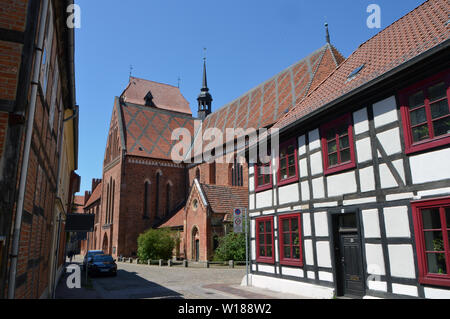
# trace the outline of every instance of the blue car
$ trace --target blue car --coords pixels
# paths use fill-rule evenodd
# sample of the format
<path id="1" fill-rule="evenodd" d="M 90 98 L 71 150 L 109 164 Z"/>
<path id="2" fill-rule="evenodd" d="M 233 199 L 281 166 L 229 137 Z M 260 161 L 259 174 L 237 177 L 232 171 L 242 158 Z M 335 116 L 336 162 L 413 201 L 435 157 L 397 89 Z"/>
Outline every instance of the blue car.
<path id="1" fill-rule="evenodd" d="M 117 274 L 117 266 L 116 262 L 111 255 L 96 255 L 94 256 L 93 256 L 91 261 L 89 261 L 87 265 L 88 273 L 90 275 L 109 275 L 116 276 Z"/>
<path id="2" fill-rule="evenodd" d="M 83 270 L 86 270 L 86 267 L 88 263 L 93 257 L 93 256 L 98 255 L 104 255 L 104 252 L 101 250 L 90 250 L 92 251 L 88 251 L 84 258 L 83 263 Z"/>

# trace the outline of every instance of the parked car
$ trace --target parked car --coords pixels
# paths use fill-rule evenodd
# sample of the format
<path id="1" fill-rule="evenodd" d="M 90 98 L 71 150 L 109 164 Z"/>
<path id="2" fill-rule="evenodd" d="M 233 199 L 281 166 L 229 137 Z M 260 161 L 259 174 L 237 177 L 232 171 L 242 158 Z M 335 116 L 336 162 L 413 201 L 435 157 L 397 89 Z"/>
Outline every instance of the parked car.
<path id="1" fill-rule="evenodd" d="M 98 255 L 104 255 L 104 252 L 101 250 L 90 250 L 92 251 L 88 251 L 84 258 L 83 263 L 83 270 L 86 270 L 86 266 L 90 258 L 91 259 L 93 256 Z"/>
<path id="2" fill-rule="evenodd" d="M 110 255 L 96 255 L 92 257 L 91 261 L 89 261 L 87 265 L 88 273 L 90 275 L 109 275 L 116 276 L 117 274 L 117 267 L 116 260 Z"/>

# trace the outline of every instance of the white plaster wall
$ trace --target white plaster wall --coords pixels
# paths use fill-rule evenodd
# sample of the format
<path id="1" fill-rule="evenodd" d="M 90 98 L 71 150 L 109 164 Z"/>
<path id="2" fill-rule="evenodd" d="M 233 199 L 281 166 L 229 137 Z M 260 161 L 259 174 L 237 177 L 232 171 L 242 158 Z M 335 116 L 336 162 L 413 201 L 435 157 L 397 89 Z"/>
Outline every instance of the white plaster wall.
<path id="1" fill-rule="evenodd" d="M 358 163 L 362 163 L 373 160 L 372 159 L 372 154 L 371 141 L 369 137 L 361 140 L 356 141 L 356 147 L 357 153 Z"/>
<path id="2" fill-rule="evenodd" d="M 272 206 L 272 194 L 273 190 L 272 189 L 262 192 L 256 194 L 256 206 L 257 210 L 259 208 L 268 207 Z"/>
<path id="3" fill-rule="evenodd" d="M 400 137 L 400 132 L 398 127 L 393 129 L 377 134 L 377 138 L 379 139 L 380 143 L 387 154 L 389 156 L 402 152 Z"/>
<path id="4" fill-rule="evenodd" d="M 305 182 L 301 182 L 301 199 L 302 201 L 306 201 L 310 200 L 309 182 L 307 181 L 303 181 Z"/>
<path id="5" fill-rule="evenodd" d="M 376 128 L 394 122 L 398 120 L 395 96 L 393 96 L 386 99 L 376 103 L 373 106 L 374 119 L 374 123 Z"/>
<path id="6" fill-rule="evenodd" d="M 328 196 L 332 197 L 333 196 L 337 196 L 354 193 L 357 191 L 356 178 L 355 173 L 356 172 L 352 171 L 350 172 L 334 175 L 327 177 L 328 191 Z"/>
<path id="7" fill-rule="evenodd" d="M 423 196 L 427 196 L 442 195 L 446 195 L 450 194 L 450 188 L 441 188 L 437 189 L 423 191 L 420 191 L 417 193 L 419 197 Z"/>
<path id="8" fill-rule="evenodd" d="M 386 236 L 390 238 L 407 237 L 409 238 L 411 235 L 409 224 L 408 211 L 408 207 L 404 206 L 399 207 L 389 207 L 383 209 L 384 213 L 385 224 L 386 232 Z"/>
<path id="9" fill-rule="evenodd" d="M 405 285 L 393 283 L 392 286 L 392 290 L 394 294 L 406 295 L 411 296 L 418 297 L 418 290 L 416 286 Z"/>
<path id="10" fill-rule="evenodd" d="M 253 237 L 254 239 L 255 235 L 255 231 L 256 227 L 255 224 L 255 220 L 250 220 L 250 237 Z"/>
<path id="11" fill-rule="evenodd" d="M 391 270 L 391 274 L 393 277 L 408 278 L 415 279 L 415 268 L 414 261 L 413 250 L 411 245 L 388 245 L 389 258 L 390 262 Z"/>
<path id="12" fill-rule="evenodd" d="M 309 132 L 309 147 L 310 151 L 320 148 L 320 138 L 319 129 L 312 130 L 314 131 Z"/>
<path id="13" fill-rule="evenodd" d="M 361 168 L 359 172 L 360 176 L 360 182 L 361 190 L 362 192 L 366 192 L 375 190 L 375 180 L 374 171 L 372 166 L 362 169 Z"/>
<path id="14" fill-rule="evenodd" d="M 424 289 L 425 297 L 429 299 L 450 299 L 450 290 L 439 289 L 435 288 L 425 287 Z"/>
<path id="15" fill-rule="evenodd" d="M 323 152 L 316 152 L 310 156 L 311 170 L 311 172 L 312 176 L 313 176 L 324 173 L 323 172 L 322 153 Z"/>
<path id="16" fill-rule="evenodd" d="M 251 210 L 255 209 L 254 201 L 255 197 L 255 196 L 256 195 L 252 194 L 250 195 L 249 196 L 249 210 Z"/>
<path id="17" fill-rule="evenodd" d="M 283 279 L 264 276 L 256 275 L 252 274 L 250 278 L 251 286 L 259 288 L 266 289 L 283 293 L 296 294 L 301 297 L 305 297 L 319 299 L 332 299 L 334 295 L 334 289 L 312 284 Z M 245 275 L 240 285 L 245 285 Z"/>
<path id="18" fill-rule="evenodd" d="M 316 242 L 317 256 L 318 267 L 326 267 L 331 268 L 331 266 L 330 245 L 328 241 L 320 241 Z"/>
<path id="19" fill-rule="evenodd" d="M 299 147 L 298 151 L 298 155 L 301 156 L 305 154 L 306 154 L 306 150 L 305 135 L 303 135 L 298 138 L 298 147 Z"/>
<path id="20" fill-rule="evenodd" d="M 323 198 L 325 197 L 324 184 L 324 180 L 323 176 L 312 180 L 313 192 L 313 197 L 316 199 Z"/>
<path id="21" fill-rule="evenodd" d="M 275 269 L 274 266 L 273 266 L 258 264 L 258 271 L 261 272 L 271 273 L 273 274 L 275 273 Z"/>
<path id="22" fill-rule="evenodd" d="M 367 109 L 363 108 L 353 113 L 354 125 L 354 130 L 356 135 L 366 132 L 369 130 L 369 124 L 368 120 Z"/>
<path id="23" fill-rule="evenodd" d="M 252 260 L 256 260 L 256 242 L 255 240 L 251 240 L 251 258 Z"/>
<path id="24" fill-rule="evenodd" d="M 450 157 L 450 148 L 446 148 L 438 151 L 428 152 L 423 154 L 412 156 L 410 158 L 410 164 L 413 182 L 413 183 L 417 184 L 448 179 L 450 178 L 450 165 L 448 165 Z"/>
<path id="25" fill-rule="evenodd" d="M 315 273 L 312 271 L 308 271 L 307 273 L 307 277 L 310 279 L 315 279 Z"/>
<path id="26" fill-rule="evenodd" d="M 299 174 L 301 178 L 307 177 L 308 176 L 307 165 L 307 159 L 305 158 L 301 160 L 300 159 L 299 166 Z"/>
<path id="27" fill-rule="evenodd" d="M 381 164 L 379 167 L 380 175 L 381 187 L 384 188 L 389 188 L 398 187 L 398 185 L 396 181 L 391 172 L 386 164 Z"/>
<path id="28" fill-rule="evenodd" d="M 314 214 L 315 234 L 315 236 L 328 236 L 328 221 L 327 212 L 320 212 Z"/>
<path id="29" fill-rule="evenodd" d="M 405 177 L 405 171 L 402 158 L 398 160 L 392 162 L 392 163 L 397 172 L 400 176 L 404 184 L 406 180 Z"/>
<path id="30" fill-rule="evenodd" d="M 305 263 L 308 265 L 314 265 L 313 251 L 313 247 L 312 240 L 306 240 L 304 241 L 305 249 Z"/>
<path id="31" fill-rule="evenodd" d="M 387 292 L 387 283 L 382 281 L 368 281 L 368 288 L 371 290 L 373 290 Z"/>
<path id="32" fill-rule="evenodd" d="M 386 273 L 385 269 L 385 265 L 382 246 L 379 244 L 366 244 L 365 246 L 366 252 L 367 272 L 368 274 L 379 275 L 385 275 Z"/>
<path id="33" fill-rule="evenodd" d="M 304 236 L 310 236 L 312 235 L 311 228 L 311 222 L 310 213 L 305 213 L 302 215 L 303 229 Z"/>
<path id="34" fill-rule="evenodd" d="M 249 175 L 254 174 L 254 164 L 250 164 L 249 167 L 249 173 L 248 171 Z"/>
<path id="35" fill-rule="evenodd" d="M 298 268 L 282 267 L 282 274 L 285 275 L 297 277 L 302 278 L 304 277 L 304 272 L 303 270 Z"/>
<path id="36" fill-rule="evenodd" d="M 370 210 L 363 210 L 362 213 L 364 229 L 364 234 L 365 238 L 380 238 L 381 236 L 380 231 L 379 216 L 378 211 L 377 209 L 374 209 Z"/>
<path id="37" fill-rule="evenodd" d="M 333 274 L 330 272 L 319 271 L 318 274 L 319 280 L 331 282 L 333 282 Z"/>
<path id="38" fill-rule="evenodd" d="M 279 187 L 279 204 L 281 205 L 294 202 L 298 202 L 300 200 L 299 195 L 298 183 L 294 183 L 286 186 Z"/>
<path id="39" fill-rule="evenodd" d="M 252 175 L 250 178 L 249 176 L 249 181 L 248 188 L 250 192 L 253 192 L 255 188 L 254 187 L 254 178 Z"/>

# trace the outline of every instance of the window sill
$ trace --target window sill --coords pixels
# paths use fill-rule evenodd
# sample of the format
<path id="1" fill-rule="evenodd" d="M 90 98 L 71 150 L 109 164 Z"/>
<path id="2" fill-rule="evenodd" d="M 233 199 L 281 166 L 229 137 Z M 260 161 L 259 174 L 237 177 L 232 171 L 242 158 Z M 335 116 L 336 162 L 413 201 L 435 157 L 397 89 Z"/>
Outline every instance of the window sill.
<path id="1" fill-rule="evenodd" d="M 427 275 L 429 276 L 421 277 L 419 279 L 419 283 L 424 284 L 426 284 L 436 286 L 441 286 L 450 287 L 450 278 L 449 276 L 441 277 L 435 276 L 431 276 Z"/>
<path id="2" fill-rule="evenodd" d="M 275 264 L 274 258 L 268 258 L 258 257 L 256 260 L 256 262 L 260 263 L 269 264 Z"/>
<path id="3" fill-rule="evenodd" d="M 255 187 L 255 193 L 256 193 L 268 190 L 273 188 L 274 187 L 270 184 L 269 184 L 267 185 L 266 185 Z"/>
<path id="4" fill-rule="evenodd" d="M 278 185 L 276 186 L 283 186 L 297 182 L 298 182 L 298 177 L 294 177 L 289 179 L 283 180 L 278 180 Z"/>
<path id="5" fill-rule="evenodd" d="M 303 267 L 303 262 L 302 262 L 298 260 L 291 260 L 285 259 L 280 261 L 280 265 L 288 266 Z"/>
<path id="6" fill-rule="evenodd" d="M 407 146 L 405 152 L 407 155 L 411 155 L 420 152 L 433 149 L 442 146 L 449 144 L 450 144 L 450 136 L 447 135 L 442 137 L 414 144 Z"/>
<path id="7" fill-rule="evenodd" d="M 356 164 L 353 162 L 345 164 L 344 164 L 337 166 L 331 167 L 327 169 L 324 170 L 324 175 L 326 176 L 342 172 L 356 168 Z"/>

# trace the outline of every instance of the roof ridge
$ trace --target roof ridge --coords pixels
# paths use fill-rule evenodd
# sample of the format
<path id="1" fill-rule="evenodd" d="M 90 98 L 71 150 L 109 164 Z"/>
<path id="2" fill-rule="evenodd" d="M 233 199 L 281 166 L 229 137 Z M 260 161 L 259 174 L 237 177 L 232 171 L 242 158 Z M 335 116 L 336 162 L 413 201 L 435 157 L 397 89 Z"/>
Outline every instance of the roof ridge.
<path id="1" fill-rule="evenodd" d="M 142 78 L 134 77 L 136 76 L 131 76 L 130 79 L 129 84 L 131 83 L 131 79 L 135 79 L 144 81 L 154 83 L 163 85 L 171 87 L 179 90 L 179 87 L 169 84 L 155 81 Z M 181 90 L 180 91 L 181 93 Z"/>

